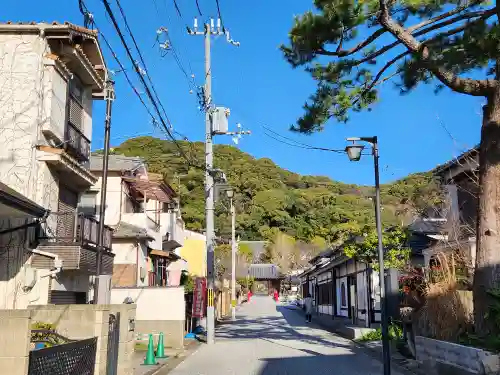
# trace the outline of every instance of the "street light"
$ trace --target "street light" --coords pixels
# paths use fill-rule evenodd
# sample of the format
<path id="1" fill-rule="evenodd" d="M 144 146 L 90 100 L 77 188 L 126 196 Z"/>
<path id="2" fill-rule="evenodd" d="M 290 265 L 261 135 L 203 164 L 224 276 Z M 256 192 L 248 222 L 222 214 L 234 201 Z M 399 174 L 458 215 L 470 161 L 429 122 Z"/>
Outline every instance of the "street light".
<path id="1" fill-rule="evenodd" d="M 230 189 L 226 190 L 226 196 L 230 199 L 231 223 L 231 229 L 232 237 L 231 241 L 232 255 L 232 270 L 231 275 L 232 287 L 231 306 L 232 320 L 235 321 L 236 319 L 236 274 L 235 276 L 236 270 L 236 237 L 235 233 L 236 215 L 234 204 L 233 205 L 234 190 Z"/>
<path id="2" fill-rule="evenodd" d="M 372 137 L 346 138 L 348 142 L 352 142 L 352 144 L 348 145 L 345 150 L 350 161 L 360 161 L 364 147 L 365 146 L 355 143 L 360 141 L 365 142 L 370 144 L 372 148 L 372 153 L 374 160 L 375 190 L 375 215 L 378 240 L 378 257 L 380 272 L 379 280 L 380 284 L 381 311 L 382 329 L 383 357 L 384 375 L 390 375 L 391 371 L 391 366 L 390 347 L 389 347 L 387 306 L 385 282 L 384 252 L 382 238 L 382 233 L 380 195 L 379 168 L 379 163 L 378 140 L 376 136 Z"/>

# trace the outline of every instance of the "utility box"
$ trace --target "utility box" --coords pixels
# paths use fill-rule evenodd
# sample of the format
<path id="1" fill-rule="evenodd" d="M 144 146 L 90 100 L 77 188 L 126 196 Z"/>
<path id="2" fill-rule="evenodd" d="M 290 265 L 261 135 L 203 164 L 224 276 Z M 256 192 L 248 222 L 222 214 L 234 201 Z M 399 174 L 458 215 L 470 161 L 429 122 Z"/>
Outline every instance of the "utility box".
<path id="1" fill-rule="evenodd" d="M 212 130 L 213 134 L 226 134 L 228 131 L 228 119 L 230 112 L 228 108 L 222 107 L 217 107 L 213 110 L 212 117 Z"/>

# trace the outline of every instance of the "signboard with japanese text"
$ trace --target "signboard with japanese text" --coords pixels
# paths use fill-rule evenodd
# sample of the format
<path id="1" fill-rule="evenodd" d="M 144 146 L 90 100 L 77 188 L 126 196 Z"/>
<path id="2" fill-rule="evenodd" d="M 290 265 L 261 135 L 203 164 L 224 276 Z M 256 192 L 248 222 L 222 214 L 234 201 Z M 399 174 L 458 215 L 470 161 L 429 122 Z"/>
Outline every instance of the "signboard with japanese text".
<path id="1" fill-rule="evenodd" d="M 205 307 L 206 285 L 206 278 L 197 277 L 195 281 L 195 285 L 193 294 L 192 317 L 195 318 L 204 318 Z"/>

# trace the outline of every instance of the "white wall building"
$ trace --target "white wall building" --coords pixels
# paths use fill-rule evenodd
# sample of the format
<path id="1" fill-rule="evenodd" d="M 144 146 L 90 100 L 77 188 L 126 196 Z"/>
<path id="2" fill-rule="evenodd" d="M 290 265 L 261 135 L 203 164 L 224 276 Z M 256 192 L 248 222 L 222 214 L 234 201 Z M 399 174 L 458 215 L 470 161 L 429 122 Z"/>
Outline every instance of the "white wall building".
<path id="1" fill-rule="evenodd" d="M 339 248 L 326 250 L 311 260 L 312 267 L 300 274 L 303 298 L 308 293 L 312 296 L 315 313 L 321 316 L 329 316 L 333 319 L 337 317 L 349 319 L 356 325 L 370 327 L 372 323 L 377 323 L 381 321 L 380 291 L 378 273 L 364 263 L 349 258 L 343 254 L 343 248 Z"/>
<path id="2" fill-rule="evenodd" d="M 0 250 L 2 254 L 0 277 L 0 308 L 25 308 L 27 304 L 64 303 L 87 303 L 89 296 L 89 275 L 95 272 L 97 220 L 79 214 L 78 206 L 81 194 L 98 181 L 88 168 L 92 136 L 92 108 L 94 100 L 102 100 L 105 96 L 106 67 L 97 39 L 97 32 L 71 24 L 44 23 L 18 24 L 0 24 L 0 180 L 28 199 L 49 210 L 50 214 L 31 242 L 15 240 Z M 110 274 L 112 270 L 113 255 L 107 252 L 103 256 L 102 272 Z M 111 230 L 107 228 L 105 234 L 105 248 L 111 248 Z M 2 220 L 1 229 L 14 226 L 11 219 Z M 52 276 L 46 276 L 52 270 Z"/>
<path id="3" fill-rule="evenodd" d="M 178 216 L 179 209 L 176 200 L 176 194 L 171 187 L 153 174 L 148 173 L 146 165 L 142 159 L 120 155 L 109 155 L 105 215 L 105 223 L 114 229 L 112 250 L 115 256 L 111 285 L 113 290 L 123 288 L 178 285 L 184 262 L 178 255 L 178 250 L 183 244 L 183 222 Z M 81 210 L 98 217 L 101 196 L 102 156 L 95 155 L 91 157 L 90 169 L 98 178 L 98 182 L 82 197 Z"/>

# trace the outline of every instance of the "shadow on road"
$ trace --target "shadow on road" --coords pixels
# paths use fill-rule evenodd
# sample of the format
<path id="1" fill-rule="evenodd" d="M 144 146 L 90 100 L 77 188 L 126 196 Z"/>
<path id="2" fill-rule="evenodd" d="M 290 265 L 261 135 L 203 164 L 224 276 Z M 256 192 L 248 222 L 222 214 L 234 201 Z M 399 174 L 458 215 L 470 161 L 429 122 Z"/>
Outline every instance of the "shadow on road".
<path id="1" fill-rule="evenodd" d="M 297 313 L 282 306 L 276 306 L 277 311 L 281 313 L 281 316 L 239 317 L 236 322 L 228 322 L 217 326 L 216 335 L 218 339 L 241 340 L 245 340 L 260 339 L 269 341 L 276 340 L 281 341 L 286 340 L 301 341 L 306 343 L 334 347 L 352 348 L 351 346 L 336 342 L 332 342 L 316 335 L 304 333 L 304 328 L 320 328 L 313 325 L 306 325 L 305 320 Z"/>
<path id="2" fill-rule="evenodd" d="M 368 361 L 354 365 L 356 359 L 354 354 L 340 354 L 336 355 L 315 355 L 295 357 L 277 358 L 261 358 L 263 365 L 259 372 L 255 375 L 301 375 L 305 374 L 324 375 L 336 374 L 337 375 L 382 375 L 382 369 L 379 363 Z"/>

